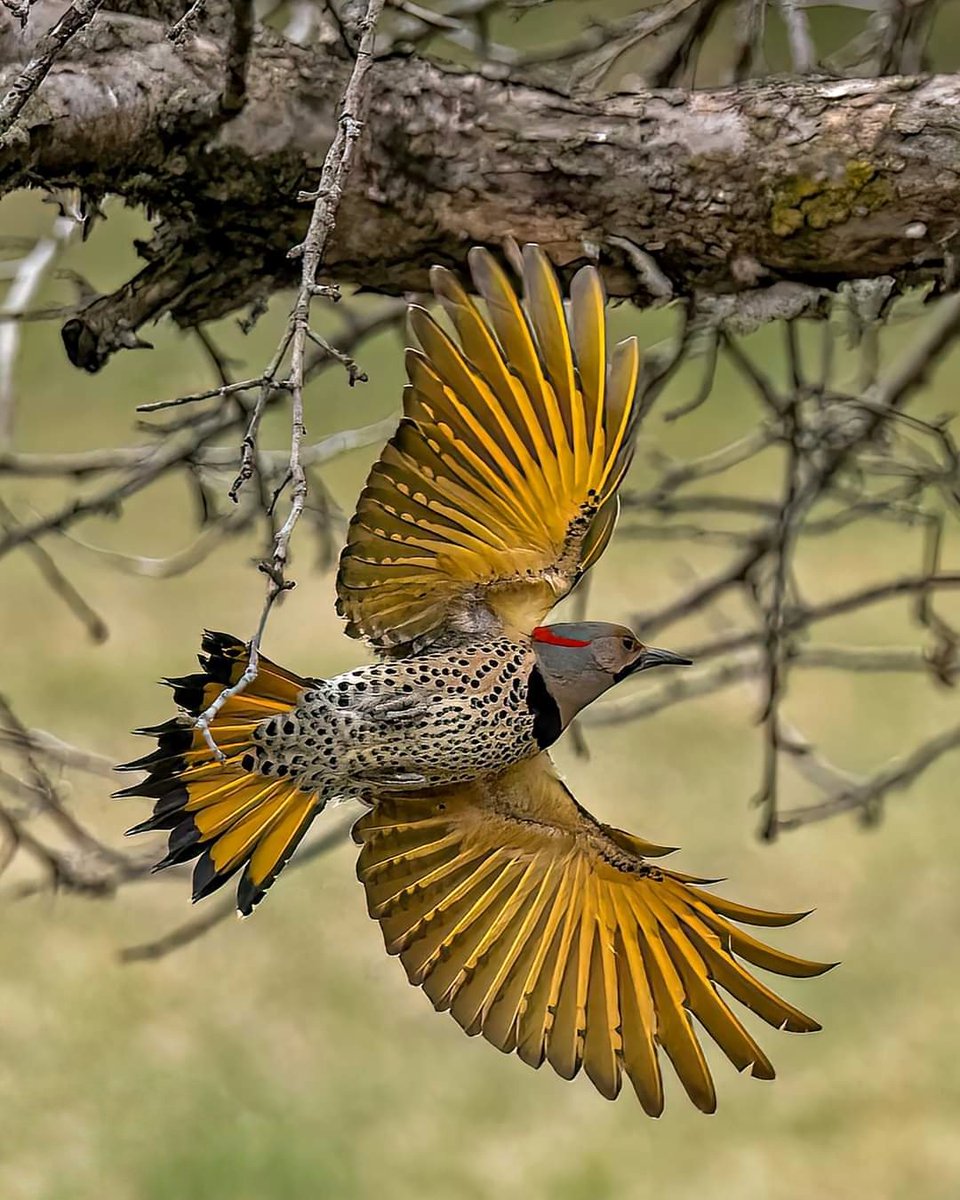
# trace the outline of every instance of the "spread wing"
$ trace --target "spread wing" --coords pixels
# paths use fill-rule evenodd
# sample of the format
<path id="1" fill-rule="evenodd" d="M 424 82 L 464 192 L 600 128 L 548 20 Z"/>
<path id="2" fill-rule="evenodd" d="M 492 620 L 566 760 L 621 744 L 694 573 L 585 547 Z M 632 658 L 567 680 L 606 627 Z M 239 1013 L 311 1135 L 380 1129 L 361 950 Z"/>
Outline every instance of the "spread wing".
<path id="1" fill-rule="evenodd" d="M 597 271 L 586 266 L 572 280 L 569 329 L 555 274 L 538 246 L 524 248 L 525 308 L 491 254 L 477 247 L 469 254 L 474 283 L 487 304 L 487 320 L 450 271 L 434 268 L 433 286 L 458 335 L 458 347 L 422 307 L 411 307 L 411 324 L 423 351 L 408 350 L 403 419 L 368 478 L 350 527 L 338 574 L 338 611 L 348 619 L 347 632 L 388 650 L 419 649 L 448 632 L 530 632 L 600 554 L 611 536 L 617 510 L 616 493 L 629 464 L 634 440 L 639 354 L 635 338 L 620 343 L 607 363 L 603 289 Z"/>
<path id="2" fill-rule="evenodd" d="M 477 1034 L 536 1068 L 546 1061 L 566 1079 L 583 1069 L 604 1097 L 616 1098 L 625 1072 L 646 1112 L 656 1117 L 664 1108 L 658 1048 L 665 1051 L 693 1103 L 707 1113 L 716 1107 L 714 1086 L 692 1019 L 694 1015 L 737 1068 L 768 1080 L 775 1076 L 770 1060 L 730 1008 L 730 996 L 778 1028 L 802 1033 L 820 1026 L 756 979 L 743 962 L 788 976 L 812 976 L 829 968 L 767 947 L 737 925 L 785 926 L 805 915 L 764 912 L 724 900 L 696 885 L 706 882 L 650 864 L 645 859 L 668 851 L 596 821 L 579 806 L 543 754 L 489 781 L 419 796 L 388 797 L 355 823 L 354 837 L 362 846 L 357 867 L 371 914 L 380 923 L 388 953 L 399 955 L 411 983 L 422 987 L 438 1010 L 449 1010 L 468 1035 Z"/>

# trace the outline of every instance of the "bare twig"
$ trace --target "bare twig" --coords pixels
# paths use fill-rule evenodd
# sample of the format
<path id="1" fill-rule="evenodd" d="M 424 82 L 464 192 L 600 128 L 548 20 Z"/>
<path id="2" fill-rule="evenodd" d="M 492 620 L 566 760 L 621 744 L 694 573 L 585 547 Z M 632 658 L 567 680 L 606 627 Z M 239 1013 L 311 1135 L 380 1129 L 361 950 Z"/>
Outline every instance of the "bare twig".
<path id="1" fill-rule="evenodd" d="M 685 77 L 691 76 L 704 42 L 722 5 L 722 0 L 699 0 L 698 4 L 690 8 L 680 23 L 680 36 L 664 55 L 644 73 L 649 86 L 657 88 L 676 86 Z"/>
<path id="2" fill-rule="evenodd" d="M 35 541 L 31 540 L 26 543 L 26 549 L 50 587 L 65 603 L 87 630 L 89 637 L 95 642 L 105 641 L 108 635 L 107 623 L 87 602 L 75 587 L 64 575 L 46 550 Z M 17 527 L 12 514 L 4 501 L 0 498 L 0 527 L 10 533 Z"/>
<path id="3" fill-rule="evenodd" d="M 218 434 L 237 425 L 240 421 L 234 413 L 218 413 L 206 418 L 197 426 L 192 438 L 171 438 L 151 450 L 140 463 L 117 483 L 112 483 L 83 499 L 74 497 L 52 513 L 20 524 L 0 539 L 0 557 L 14 548 L 52 530 L 59 530 L 74 522 L 81 515 L 115 512 L 124 499 L 136 493 L 168 471 L 171 467 L 188 459 L 202 446 Z"/>
<path id="4" fill-rule="evenodd" d="M 38 756 L 63 766 L 81 770 L 109 778 L 113 775 L 113 761 L 107 757 L 68 743 L 43 730 L 25 728 L 18 724 L 16 729 L 0 725 L 0 746 L 8 746 L 18 750 L 25 747 Z"/>
<path id="5" fill-rule="evenodd" d="M 184 395 L 171 400 L 152 402 L 137 406 L 136 411 L 148 413 L 199 402 L 216 397 L 223 397 L 264 387 L 269 382 L 262 377 L 257 378 L 231 382 L 197 393 Z"/>
<path id="6" fill-rule="evenodd" d="M 38 240 L 27 254 L 14 264 L 13 280 L 0 309 L 0 457 L 13 440 L 16 400 L 14 388 L 14 368 L 20 344 L 21 326 L 17 321 L 2 322 L 3 315 L 17 312 L 28 306 L 39 287 L 50 265 L 77 227 L 77 223 L 71 216 L 58 216 L 54 221 L 51 234 Z"/>
<path id="7" fill-rule="evenodd" d="M 764 56 L 763 45 L 765 32 L 766 0 L 740 0 L 738 16 L 736 24 L 736 42 L 732 72 L 732 76 L 735 81 L 741 81 L 761 72 L 764 66 Z"/>
<path id="8" fill-rule="evenodd" d="M 0 102 L 0 144 L 24 107 L 40 86 L 54 62 L 72 37 L 92 21 L 104 0 L 75 0 L 37 45 L 34 55 L 17 76 Z"/>
<path id="9" fill-rule="evenodd" d="M 890 792 L 909 786 L 930 766 L 945 754 L 960 747 L 960 726 L 954 726 L 930 738 L 908 755 L 894 761 L 871 777 L 816 804 L 788 810 L 780 814 L 777 822 L 779 831 L 787 831 L 846 812 L 859 810 L 869 820 L 876 820 L 875 806 Z"/>
<path id="10" fill-rule="evenodd" d="M 158 959 L 193 942 L 213 928 L 237 913 L 235 900 L 231 897 L 224 899 L 205 910 L 202 915 L 178 926 L 165 935 L 149 942 L 127 947 L 120 952 L 120 960 L 126 963 Z M 354 813 L 347 818 L 337 821 L 315 841 L 304 846 L 290 864 L 288 870 L 298 869 L 343 843 L 356 818 Z"/>
<path id="11" fill-rule="evenodd" d="M 648 718 L 674 705 L 713 694 L 735 684 L 760 678 L 764 669 L 764 657 L 755 646 L 747 646 L 710 667 L 674 675 L 658 687 L 634 696 L 629 694 L 597 703 L 577 718 L 585 726 L 614 724 Z M 931 673 L 931 663 L 917 647 L 855 647 L 827 644 L 815 644 L 798 648 L 790 657 L 792 669 L 834 670 L 844 672 L 892 673 Z M 955 675 L 960 679 L 960 661 L 954 667 Z"/>
<path id="12" fill-rule="evenodd" d="M 816 68 L 816 53 L 806 12 L 796 0 L 778 0 L 779 6 L 787 32 L 793 68 L 797 73 L 808 73 Z"/>
<path id="13" fill-rule="evenodd" d="M 67 853 L 47 845 L 26 831 L 24 821 L 17 822 L 7 810 L 4 823 L 8 833 L 14 832 L 20 844 L 26 846 L 48 871 L 53 886 L 100 894 L 113 891 L 118 873 L 124 874 L 130 869 L 130 860 L 99 841 L 64 807 L 57 789 L 43 765 L 36 741 L 22 724 L 5 698 L 0 695 L 0 728 L 5 729 L 5 739 L 13 747 L 24 766 L 26 775 L 25 786 L 38 811 L 48 818 L 65 838 L 70 846 L 84 852 L 84 857 L 76 861 Z"/>
<path id="14" fill-rule="evenodd" d="M 786 470 L 785 495 L 774 531 L 775 563 L 771 595 L 763 607 L 765 622 L 766 695 L 760 720 L 764 727 L 764 761 L 761 787 L 755 803 L 763 810 L 761 836 L 769 840 L 775 833 L 777 802 L 777 780 L 780 749 L 779 736 L 781 727 L 780 706 L 786 687 L 787 665 L 784 652 L 785 614 L 788 582 L 805 507 L 809 507 L 819 493 L 817 488 L 803 487 L 804 458 L 798 442 L 801 432 L 799 421 L 799 405 L 795 402 L 785 413 L 790 448 Z"/>
<path id="15" fill-rule="evenodd" d="M 368 0 L 365 15 L 359 25 L 360 37 L 355 64 L 343 96 L 336 135 L 326 155 L 319 185 L 314 194 L 301 194 L 301 198 L 315 202 L 304 242 L 294 251 L 302 257 L 301 285 L 283 337 L 264 379 L 271 380 L 290 348 L 290 372 L 286 385 L 292 401 L 292 427 L 289 472 L 292 489 L 289 513 L 275 536 L 272 561 L 259 564 L 269 583 L 258 626 L 249 644 L 248 664 L 237 683 L 223 690 L 195 721 L 216 758 L 224 758 L 210 732 L 210 724 L 220 709 L 232 696 L 242 692 L 257 676 L 260 647 L 268 618 L 276 601 L 295 584 L 285 577 L 291 536 L 302 513 L 307 494 L 307 478 L 302 458 L 302 444 L 305 431 L 303 401 L 305 347 L 309 330 L 311 300 L 323 287 L 317 284 L 317 274 L 328 239 L 335 226 L 345 178 L 350 169 L 362 129 L 367 100 L 366 78 L 373 61 L 376 28 L 385 0 Z M 235 501 L 243 485 L 252 474 L 264 396 L 263 388 L 244 440 L 240 472 L 230 492 Z"/>
<path id="16" fill-rule="evenodd" d="M 236 116 L 245 105 L 247 92 L 247 70 L 249 53 L 253 34 L 253 0 L 230 0 L 232 18 L 229 43 L 227 48 L 226 75 L 224 89 L 221 99 L 221 111 L 228 117 Z"/>
<path id="17" fill-rule="evenodd" d="M 177 45 L 181 44 L 194 29 L 196 25 L 205 13 L 206 5 L 206 0 L 195 0 L 183 15 L 167 32 L 167 39 Z"/>

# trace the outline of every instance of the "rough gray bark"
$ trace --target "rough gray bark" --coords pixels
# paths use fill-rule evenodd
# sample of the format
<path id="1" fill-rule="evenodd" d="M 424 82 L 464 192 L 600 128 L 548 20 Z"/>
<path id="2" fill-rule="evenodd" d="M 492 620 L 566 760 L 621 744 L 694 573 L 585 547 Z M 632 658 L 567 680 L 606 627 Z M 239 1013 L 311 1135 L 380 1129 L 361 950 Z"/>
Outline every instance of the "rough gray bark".
<path id="1" fill-rule="evenodd" d="M 600 250 L 610 294 L 651 302 L 649 273 L 637 272 L 621 239 L 627 239 L 653 256 L 676 294 L 742 290 L 784 279 L 829 286 L 841 279 L 892 274 L 911 281 L 937 275 L 952 283 L 952 249 L 960 224 L 960 78 L 778 79 L 717 91 L 662 90 L 587 100 L 441 68 L 413 57 L 379 64 L 370 115 L 325 268 L 333 278 L 391 292 L 423 289 L 432 262 L 460 263 L 470 243 L 496 244 L 506 235 L 540 241 L 559 264 L 572 266 Z M 296 266 L 287 253 L 304 235 L 308 212 L 296 199 L 298 189 L 315 186 L 351 62 L 328 46 L 306 51 L 260 29 L 249 61 L 247 106 L 229 121 L 220 108 L 225 56 L 222 44 L 204 35 L 173 46 L 157 21 L 103 12 L 54 67 L 0 147 L 0 194 L 21 186 L 79 186 L 91 200 L 109 192 L 146 207 L 158 220 L 144 270 L 118 293 L 95 301 L 66 325 L 64 339 L 75 363 L 94 370 L 145 321 L 169 311 L 184 326 L 218 316 L 295 279 Z M 10 62 L 18 41 L 11 30 L 0 41 L 0 54 Z M 0 94 L 17 72 L 13 66 L 0 70 Z"/>

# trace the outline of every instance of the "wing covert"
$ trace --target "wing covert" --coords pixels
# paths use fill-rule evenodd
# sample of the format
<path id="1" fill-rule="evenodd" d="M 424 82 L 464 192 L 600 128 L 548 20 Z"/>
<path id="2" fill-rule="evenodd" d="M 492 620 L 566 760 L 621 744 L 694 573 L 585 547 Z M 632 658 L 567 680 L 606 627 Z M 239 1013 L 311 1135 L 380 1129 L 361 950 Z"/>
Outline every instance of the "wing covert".
<path id="1" fill-rule="evenodd" d="M 619 344 L 607 364 L 602 284 L 594 267 L 581 268 L 572 283 L 569 326 L 556 276 L 539 246 L 524 247 L 525 304 L 521 303 L 501 268 L 487 251 L 476 247 L 469 256 L 474 283 L 486 306 L 487 318 L 452 273 L 438 266 L 431 274 L 434 290 L 455 331 L 456 343 L 424 309 L 412 305 L 409 320 L 422 350 L 408 350 L 403 419 L 368 478 L 352 520 L 338 574 L 338 611 L 347 618 L 347 632 L 400 654 L 459 633 L 530 632 L 602 552 L 616 523 L 616 493 L 633 453 L 639 350 L 633 337 Z"/>

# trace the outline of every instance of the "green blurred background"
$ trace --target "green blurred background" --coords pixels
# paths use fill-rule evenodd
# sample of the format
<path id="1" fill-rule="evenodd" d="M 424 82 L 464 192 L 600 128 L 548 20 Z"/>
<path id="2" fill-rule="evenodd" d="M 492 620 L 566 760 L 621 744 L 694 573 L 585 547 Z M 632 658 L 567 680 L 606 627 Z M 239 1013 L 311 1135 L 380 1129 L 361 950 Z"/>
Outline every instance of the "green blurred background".
<path id="1" fill-rule="evenodd" d="M 772 1085 L 741 1077 L 711 1050 L 721 1105 L 716 1117 L 701 1117 L 670 1079 L 666 1116 L 651 1122 L 627 1092 L 611 1106 L 583 1079 L 571 1085 L 472 1041 L 406 982 L 367 916 L 350 842 L 285 877 L 250 921 L 228 920 L 195 943 L 156 962 L 121 965 L 121 948 L 159 936 L 190 914 L 186 873 L 136 885 L 103 902 L 47 893 L 12 902 L 22 865 L 3 878 L 0 915 L 0 1200 L 312 1200 L 316 1197 L 491 1200 L 496 1197 L 770 1200 L 863 1196 L 933 1200 L 960 1195 L 960 892 L 956 886 L 957 757 L 947 758 L 887 804 L 884 822 L 868 833 L 844 817 L 760 845 L 750 803 L 760 768 L 756 689 L 741 687 L 667 711 L 650 723 L 589 729 L 590 762 L 575 758 L 565 740 L 556 754 L 577 796 L 603 819 L 682 849 L 678 868 L 727 878 L 726 895 L 765 907 L 818 909 L 803 925 L 775 936 L 790 951 L 844 963 L 822 980 L 786 983 L 782 991 L 825 1023 L 823 1033 L 804 1037 L 781 1034 L 746 1016 L 780 1071 Z M 22 551 L 0 563 L 0 686 L 25 722 L 120 760 L 144 751 L 127 730 L 171 715 L 169 694 L 154 684 L 161 675 L 190 670 L 203 626 L 250 634 L 262 605 L 254 539 L 229 541 L 203 565 L 183 577 L 152 581 L 115 572 L 83 549 L 57 538 L 48 543 L 58 562 L 111 627 L 108 641 L 95 647 Z M 67 366 L 55 324 L 25 324 L 17 375 L 17 450 L 61 451 L 135 443 L 133 406 L 214 384 L 197 341 L 165 323 L 145 332 L 157 349 L 119 355 L 94 378 Z M 793 675 L 787 715 L 844 767 L 865 772 L 957 719 L 957 697 L 917 677 L 802 671 Z M 595 573 L 590 612 L 616 621 L 659 605 L 725 560 L 716 546 L 639 541 L 620 535 Z M 330 674 L 363 660 L 363 647 L 340 636 L 330 571 L 313 570 L 313 547 L 301 528 L 293 571 L 299 585 L 271 619 L 268 654 L 302 673 Z M 800 555 L 800 583 L 812 601 L 921 566 L 917 532 L 881 523 L 815 542 Z M 710 401 L 695 416 L 669 426 L 661 414 L 696 390 L 700 366 L 681 371 L 646 427 L 633 482 L 650 478 L 649 450 L 690 456 L 723 444 L 757 420 L 757 405 L 725 366 Z M 342 373 L 326 373 L 307 393 L 309 438 L 391 414 L 402 386 L 402 342 L 392 333 L 368 342 L 357 355 L 371 382 L 351 392 Z M 95 546 L 160 557 L 182 547 L 194 532 L 194 502 L 180 477 L 130 500 L 119 519 L 86 519 L 76 533 Z M 147 232 L 144 219 L 113 202 L 87 244 L 74 243 L 59 265 L 80 271 L 105 291 L 137 270 L 131 239 Z M 817 628 L 819 639 L 868 645 L 916 643 L 904 603 L 892 602 Z M 149 802 L 109 800 L 102 779 L 68 774 L 70 806 L 114 845 Z M 241 375 L 259 372 L 276 342 L 288 299 L 280 296 L 248 338 L 229 320 L 212 330 Z M 0 233 L 32 239 L 49 230 L 53 210 L 22 193 L 0 204 Z M 333 497 L 348 514 L 377 447 L 344 455 L 322 471 Z M 0 492 L 20 516 L 49 509 L 68 493 L 58 482 L 3 479 Z M 931 378 L 918 411 L 934 414 L 956 407 L 960 354 L 952 352 Z M 673 328 L 673 315 L 615 310 L 613 328 L 653 345 Z M 729 484 L 762 497 L 778 495 L 777 454 L 766 455 Z M 748 343 L 771 372 L 781 375 L 782 330 L 767 327 Z M 918 334 L 922 315 L 883 333 L 884 363 Z M 713 630 L 707 622 L 691 621 L 669 633 L 676 650 Z M 786 775 L 785 801 L 811 800 L 807 786 Z M 267 421 L 268 444 L 285 445 L 284 414 Z M 69 289 L 53 281 L 35 303 L 65 299 Z M 960 567 L 960 538 L 947 543 L 944 568 Z M 841 347 L 840 374 L 855 370 Z"/>

